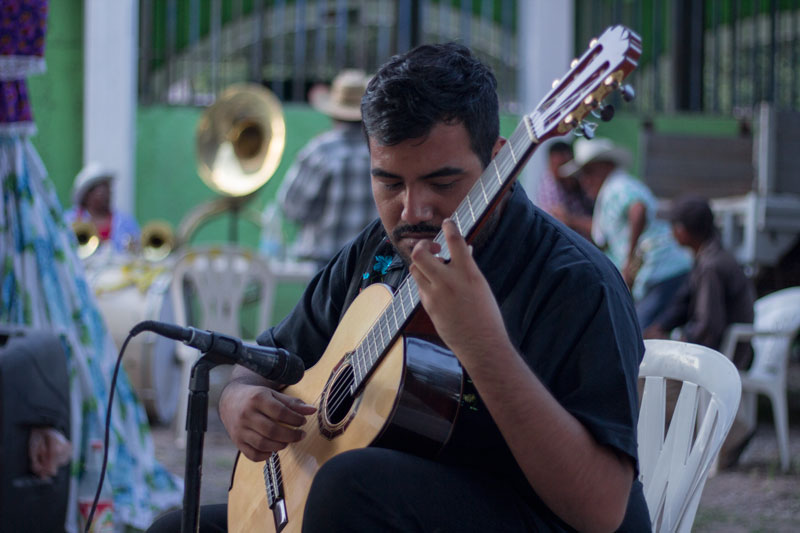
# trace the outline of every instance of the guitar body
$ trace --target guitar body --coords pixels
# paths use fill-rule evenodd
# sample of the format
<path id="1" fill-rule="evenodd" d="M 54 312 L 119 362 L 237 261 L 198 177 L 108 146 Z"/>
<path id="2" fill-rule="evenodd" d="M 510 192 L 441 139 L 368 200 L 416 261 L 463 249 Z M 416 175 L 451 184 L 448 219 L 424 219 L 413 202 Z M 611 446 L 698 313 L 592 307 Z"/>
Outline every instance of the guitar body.
<path id="1" fill-rule="evenodd" d="M 347 391 L 352 370 L 348 355 L 361 342 L 378 315 L 392 301 L 392 293 L 385 285 L 371 285 L 356 298 L 342 319 L 321 359 L 307 371 L 300 383 L 286 388 L 284 392 L 318 408 L 318 413 L 309 416 L 304 428 L 307 437 L 272 455 L 268 461 L 256 463 L 239 454 L 235 468 L 228 503 L 228 527 L 230 532 L 301 531 L 304 506 L 315 474 L 326 461 L 339 453 L 372 445 L 391 447 L 424 456 L 434 456 L 448 439 L 458 410 L 462 383 L 461 368 L 453 354 L 437 345 L 413 338 L 398 338 L 374 369 L 362 389 L 353 397 Z"/>

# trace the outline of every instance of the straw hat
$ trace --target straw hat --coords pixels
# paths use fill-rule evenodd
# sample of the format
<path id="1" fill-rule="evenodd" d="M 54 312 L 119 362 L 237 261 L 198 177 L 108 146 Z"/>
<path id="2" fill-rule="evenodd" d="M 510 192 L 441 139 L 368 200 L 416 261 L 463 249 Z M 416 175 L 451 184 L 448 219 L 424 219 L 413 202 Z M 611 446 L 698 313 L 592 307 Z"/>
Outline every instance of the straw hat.
<path id="1" fill-rule="evenodd" d="M 103 181 L 111 181 L 114 177 L 114 173 L 111 169 L 102 166 L 96 162 L 90 162 L 79 172 L 74 181 L 72 191 L 72 197 L 73 205 L 79 206 L 87 192 L 94 186 Z"/>
<path id="2" fill-rule="evenodd" d="M 361 99 L 365 91 L 370 78 L 361 70 L 347 69 L 339 73 L 334 79 L 330 89 L 325 88 L 313 91 L 309 96 L 310 102 L 312 106 L 334 119 L 352 122 L 361 121 Z"/>
<path id="3" fill-rule="evenodd" d="M 631 162 L 631 154 L 627 149 L 617 146 L 609 139 L 605 138 L 597 138 L 593 140 L 589 140 L 582 138 L 575 141 L 573 148 L 574 150 L 574 158 L 558 168 L 558 175 L 562 177 L 572 176 L 580 170 L 586 165 L 593 162 L 605 161 L 613 163 L 618 167 L 627 167 Z"/>

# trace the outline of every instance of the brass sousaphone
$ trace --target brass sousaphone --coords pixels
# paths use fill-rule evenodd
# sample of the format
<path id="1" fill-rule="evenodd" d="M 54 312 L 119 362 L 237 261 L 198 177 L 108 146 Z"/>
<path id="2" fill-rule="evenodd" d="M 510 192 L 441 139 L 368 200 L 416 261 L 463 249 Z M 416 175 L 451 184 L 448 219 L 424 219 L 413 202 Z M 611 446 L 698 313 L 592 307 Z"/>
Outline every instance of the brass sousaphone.
<path id="1" fill-rule="evenodd" d="M 178 241 L 186 244 L 194 232 L 211 217 L 228 211 L 238 213 L 243 205 L 272 177 L 280 162 L 285 145 L 285 125 L 281 104 L 271 91 L 257 84 L 237 84 L 227 88 L 205 112 L 198 123 L 196 134 L 196 148 L 199 175 L 207 186 L 222 196 L 205 204 L 195 207 L 182 221 L 178 230 Z"/>

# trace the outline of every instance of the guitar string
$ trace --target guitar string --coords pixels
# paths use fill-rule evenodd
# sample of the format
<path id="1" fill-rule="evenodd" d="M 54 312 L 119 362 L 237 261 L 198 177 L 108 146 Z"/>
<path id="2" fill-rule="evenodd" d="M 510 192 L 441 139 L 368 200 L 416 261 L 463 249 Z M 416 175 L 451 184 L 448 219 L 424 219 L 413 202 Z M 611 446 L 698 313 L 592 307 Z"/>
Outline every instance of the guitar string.
<path id="1" fill-rule="evenodd" d="M 497 175 L 491 177 L 482 175 L 475 187 L 470 190 L 464 202 L 459 205 L 453 216 L 463 234 L 463 219 L 470 221 L 469 231 L 477 221 L 474 214 L 473 200 L 479 201 L 483 195 L 483 210 L 488 209 L 487 196 L 491 202 L 495 196 L 506 183 L 517 162 L 506 156 L 495 158 L 494 165 Z M 382 325 L 391 329 L 387 316 L 390 309 L 394 314 L 397 323 L 396 301 L 394 297 L 365 335 L 354 351 L 354 359 L 358 360 L 363 357 L 370 357 L 370 364 L 377 363 L 399 331 L 395 331 L 388 339 L 384 339 L 383 333 L 378 331 Z M 330 405 L 328 412 L 335 412 L 350 395 L 347 379 L 335 383 L 328 396 Z M 400 299 L 404 298 L 403 291 L 409 291 L 413 310 L 419 303 L 418 288 L 412 277 L 408 276 L 397 291 Z M 278 454 L 278 469 L 268 466 L 274 475 L 272 477 L 277 483 L 282 484 L 285 470 L 289 474 L 293 474 L 297 467 L 294 461 L 283 465 Z M 519 125 L 509 139 L 507 150 L 513 156 L 513 148 L 521 139 L 531 144 L 528 136 L 520 131 Z M 297 454 L 302 455 L 312 443 L 307 438 L 292 445 Z M 369 341 L 376 343 L 375 335 L 380 335 L 381 344 L 380 353 L 371 352 L 368 346 L 364 350 L 360 349 Z M 315 416 L 305 421 L 301 428 L 308 434 L 316 429 L 317 421 Z M 324 387 L 314 401 L 314 405 L 318 410 L 322 409 L 322 400 L 325 389 Z M 440 242 L 443 246 L 442 257 L 449 257 L 449 251 L 446 247 L 443 237 Z M 411 315 L 401 310 L 403 322 Z M 358 371 L 356 367 L 352 367 L 355 378 Z M 485 181 L 489 181 L 488 194 Z M 370 367 L 364 374 L 361 379 L 369 373 Z M 525 146 L 524 153 L 531 147 Z M 501 178 L 495 181 L 494 177 Z"/>

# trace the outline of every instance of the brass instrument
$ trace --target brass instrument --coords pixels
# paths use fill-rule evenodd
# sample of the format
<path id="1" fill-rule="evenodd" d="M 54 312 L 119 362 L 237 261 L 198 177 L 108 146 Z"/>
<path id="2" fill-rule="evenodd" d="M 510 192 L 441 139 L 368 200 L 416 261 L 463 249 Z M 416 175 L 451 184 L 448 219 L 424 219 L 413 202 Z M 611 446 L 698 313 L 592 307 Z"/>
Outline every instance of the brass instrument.
<path id="1" fill-rule="evenodd" d="M 243 214 L 247 220 L 258 221 L 259 215 L 244 207 L 276 171 L 281 159 L 285 145 L 285 125 L 281 104 L 271 91 L 257 84 L 237 84 L 227 88 L 205 112 L 198 123 L 196 134 L 196 147 L 199 175 L 206 185 L 222 196 L 196 207 L 183 218 L 177 230 L 177 243 L 181 245 L 190 241 L 192 235 L 203 225 L 217 215 L 228 213 L 232 215 L 231 240 L 235 241 L 235 218 Z"/>
<path id="2" fill-rule="evenodd" d="M 99 235 L 95 225 L 89 221 L 79 219 L 72 222 L 72 229 L 77 239 L 78 243 L 77 255 L 81 259 L 86 259 L 96 252 L 100 243 Z"/>
<path id="3" fill-rule="evenodd" d="M 157 220 L 148 223 L 143 226 L 140 239 L 142 255 L 147 261 L 156 262 L 163 260 L 170 254 L 175 247 L 175 238 L 174 233 L 169 223 Z"/>
<path id="4" fill-rule="evenodd" d="M 267 89 L 257 84 L 238 84 L 228 87 L 205 112 L 198 123 L 196 134 L 196 146 L 198 162 L 198 171 L 202 180 L 213 190 L 224 195 L 238 197 L 250 195 L 267 182 L 278 167 L 285 145 L 285 125 L 280 101 Z"/>

